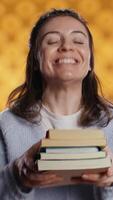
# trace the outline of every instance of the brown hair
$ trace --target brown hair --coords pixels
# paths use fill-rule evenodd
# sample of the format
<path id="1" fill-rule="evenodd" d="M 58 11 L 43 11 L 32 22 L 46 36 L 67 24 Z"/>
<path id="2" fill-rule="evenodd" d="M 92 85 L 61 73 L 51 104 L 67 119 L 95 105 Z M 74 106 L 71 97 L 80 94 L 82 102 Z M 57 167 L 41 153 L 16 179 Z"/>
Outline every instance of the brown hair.
<path id="1" fill-rule="evenodd" d="M 98 86 L 100 85 L 97 76 L 95 75 L 94 68 L 94 60 L 93 43 L 93 39 L 89 29 L 86 22 L 79 14 L 72 10 L 68 9 L 52 9 L 51 11 L 46 13 L 39 18 L 32 30 L 29 43 L 29 48 L 30 46 L 29 52 L 27 57 L 26 70 L 26 75 L 25 82 L 14 90 L 12 92 L 9 96 L 8 101 L 8 105 L 11 111 L 15 114 L 32 122 L 33 122 L 36 116 L 41 114 L 40 113 L 40 109 L 42 104 L 42 97 L 44 90 L 43 83 L 43 79 L 42 75 L 40 71 L 40 67 L 39 62 L 37 58 L 37 54 L 38 46 L 37 38 L 40 33 L 40 31 L 41 27 L 45 25 L 45 23 L 52 19 L 53 18 L 59 16 L 70 16 L 74 18 L 83 24 L 87 31 L 89 39 L 90 55 L 90 62 L 91 72 L 90 70 L 85 78 L 84 78 L 82 86 L 82 99 L 81 103 L 82 111 L 79 121 L 80 126 L 88 126 L 93 124 L 94 123 L 98 123 L 100 127 L 101 126 L 106 126 L 109 122 L 111 120 L 111 116 L 110 109 L 112 106 L 103 98 L 98 94 Z"/>

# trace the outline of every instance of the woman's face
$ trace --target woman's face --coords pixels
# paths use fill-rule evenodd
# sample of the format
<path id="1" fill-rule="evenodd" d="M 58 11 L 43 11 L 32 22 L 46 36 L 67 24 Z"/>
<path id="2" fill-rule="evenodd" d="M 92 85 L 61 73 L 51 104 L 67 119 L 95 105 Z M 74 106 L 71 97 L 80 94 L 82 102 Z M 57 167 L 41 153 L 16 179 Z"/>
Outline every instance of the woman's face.
<path id="1" fill-rule="evenodd" d="M 89 40 L 87 31 L 83 25 L 77 20 L 72 17 L 68 16 L 59 16 L 52 19 L 45 24 L 41 30 L 39 38 L 40 46 L 38 54 L 39 64 L 40 62 L 40 69 L 44 78 L 49 82 L 50 81 L 61 81 L 66 82 L 73 81 L 77 81 L 81 82 L 87 74 L 90 69 L 90 57 Z"/>

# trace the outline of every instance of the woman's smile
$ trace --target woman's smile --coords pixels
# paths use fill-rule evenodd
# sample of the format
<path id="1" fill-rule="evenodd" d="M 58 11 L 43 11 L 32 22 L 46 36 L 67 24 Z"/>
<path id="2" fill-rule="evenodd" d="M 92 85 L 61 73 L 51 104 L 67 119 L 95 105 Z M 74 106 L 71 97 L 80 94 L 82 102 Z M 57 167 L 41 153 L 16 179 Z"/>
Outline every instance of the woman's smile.
<path id="1" fill-rule="evenodd" d="M 55 60 L 55 64 L 75 64 L 79 63 L 78 59 L 73 58 L 69 57 L 62 57 L 64 58 L 59 58 Z"/>

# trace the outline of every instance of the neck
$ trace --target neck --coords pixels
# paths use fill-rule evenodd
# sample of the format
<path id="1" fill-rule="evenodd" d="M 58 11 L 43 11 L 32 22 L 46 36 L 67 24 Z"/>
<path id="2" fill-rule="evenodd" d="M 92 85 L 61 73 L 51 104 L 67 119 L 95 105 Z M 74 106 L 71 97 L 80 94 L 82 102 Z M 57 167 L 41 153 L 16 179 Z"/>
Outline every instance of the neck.
<path id="1" fill-rule="evenodd" d="M 50 84 L 48 85 L 47 86 L 43 96 L 43 101 L 42 101 L 44 105 L 45 105 L 47 109 L 56 114 L 65 115 L 69 115 L 75 113 L 80 110 L 81 104 L 81 98 L 82 94 L 81 93 L 82 89 L 81 88 L 81 84 L 78 85 L 76 84 L 71 85 L 71 87 L 67 86 L 61 87 L 61 85 L 55 84 L 56 85 Z"/>

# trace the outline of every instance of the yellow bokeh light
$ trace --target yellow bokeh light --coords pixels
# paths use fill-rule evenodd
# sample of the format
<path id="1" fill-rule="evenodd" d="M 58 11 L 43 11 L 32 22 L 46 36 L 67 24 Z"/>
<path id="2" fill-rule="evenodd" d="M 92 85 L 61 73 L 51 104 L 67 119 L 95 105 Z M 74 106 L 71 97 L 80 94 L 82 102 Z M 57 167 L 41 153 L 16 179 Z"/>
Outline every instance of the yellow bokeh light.
<path id="1" fill-rule="evenodd" d="M 79 11 L 82 16 L 89 22 L 89 26 L 94 37 L 95 51 L 95 56 L 96 60 L 95 65 L 95 70 L 102 83 L 103 89 L 105 95 L 109 100 L 113 101 L 113 72 L 112 55 L 113 33 L 113 1 L 108 2 L 105 0 L 95 1 L 87 0 L 78 1 L 78 0 L 37 0 L 19 0 L 21 1 L 13 0 L 1 0 L 0 3 L 0 56 L 0 89 L 1 93 L 0 110 L 4 108 L 7 98 L 10 92 L 21 83 L 24 79 L 24 75 L 26 60 L 28 49 L 28 45 L 29 35 L 32 28 L 39 16 L 44 12 L 52 8 L 71 8 Z"/>

